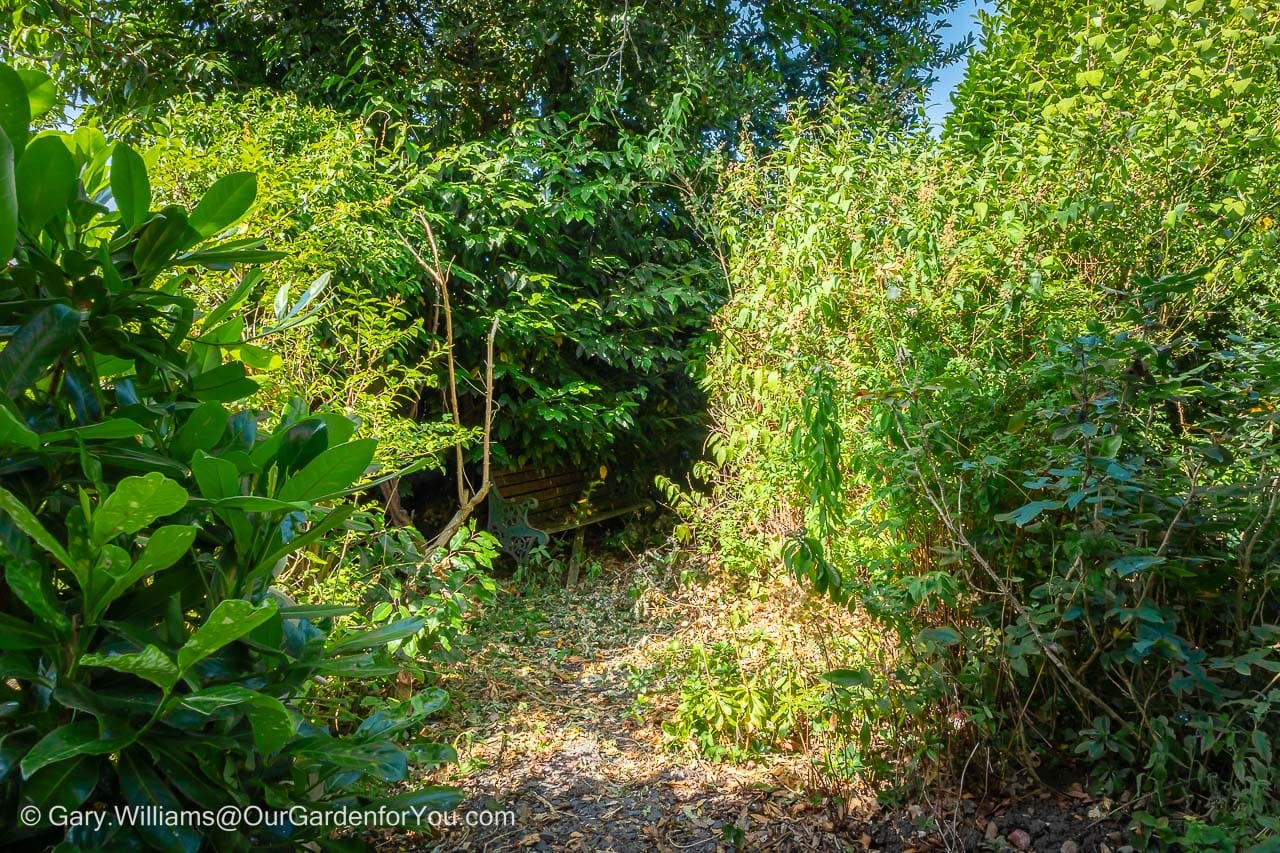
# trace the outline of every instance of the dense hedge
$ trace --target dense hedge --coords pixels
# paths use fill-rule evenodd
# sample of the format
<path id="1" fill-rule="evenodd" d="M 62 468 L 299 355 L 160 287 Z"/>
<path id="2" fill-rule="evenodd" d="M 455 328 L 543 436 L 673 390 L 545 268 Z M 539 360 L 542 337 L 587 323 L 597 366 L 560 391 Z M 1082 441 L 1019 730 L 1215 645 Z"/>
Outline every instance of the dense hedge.
<path id="1" fill-rule="evenodd" d="M 1156 2 L 1141 4 L 1011 4 L 988 28 L 943 139 L 867 130 L 858 109 L 836 103 L 821 125 L 793 125 L 779 152 L 742 161 L 728 172 L 719 222 L 730 249 L 731 300 L 717 318 L 722 337 L 707 372 L 715 429 L 709 496 L 694 513 L 695 526 L 729 563 L 749 568 L 781 563 L 896 631 L 902 642 L 898 670 L 842 675 L 837 688 L 880 720 L 883 737 L 861 743 L 860 766 L 889 745 L 923 760 L 965 763 L 976 743 L 1014 756 L 1061 752 L 1100 762 L 1107 787 L 1131 791 L 1153 813 L 1178 807 L 1190 815 L 1181 831 L 1187 843 L 1275 837 L 1273 740 L 1277 733 L 1276 578 L 1280 466 L 1275 453 L 1279 376 L 1276 216 L 1280 199 L 1277 10 L 1265 6 Z M 1138 816 L 1147 831 L 1171 834 L 1168 824 Z M 1235 818 L 1212 830 L 1195 815 Z M 876 698 L 912 693 L 911 707 Z"/>

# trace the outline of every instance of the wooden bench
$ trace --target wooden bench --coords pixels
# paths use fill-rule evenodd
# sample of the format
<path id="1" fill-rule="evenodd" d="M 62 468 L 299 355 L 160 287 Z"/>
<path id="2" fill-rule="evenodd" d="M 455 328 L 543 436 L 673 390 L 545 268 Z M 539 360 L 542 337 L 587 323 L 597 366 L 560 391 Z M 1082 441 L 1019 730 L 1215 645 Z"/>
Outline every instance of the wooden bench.
<path id="1" fill-rule="evenodd" d="M 620 499 L 604 488 L 604 468 L 597 472 L 581 469 L 564 469 L 552 471 L 527 467 L 521 469 L 495 473 L 488 496 L 489 514 L 488 529 L 501 543 L 506 552 L 522 563 L 535 545 L 545 545 L 553 534 L 576 530 L 566 584 L 571 587 L 577 582 L 586 526 L 654 507 L 652 501 L 637 502 Z"/>

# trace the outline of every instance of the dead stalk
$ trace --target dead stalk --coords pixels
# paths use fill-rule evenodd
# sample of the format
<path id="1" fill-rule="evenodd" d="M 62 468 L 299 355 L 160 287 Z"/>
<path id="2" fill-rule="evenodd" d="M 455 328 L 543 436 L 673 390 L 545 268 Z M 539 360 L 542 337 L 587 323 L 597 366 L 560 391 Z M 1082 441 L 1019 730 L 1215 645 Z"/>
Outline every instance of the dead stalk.
<path id="1" fill-rule="evenodd" d="M 462 444 L 460 440 L 454 442 L 458 510 L 432 542 L 431 549 L 443 548 L 485 497 L 491 485 L 490 447 L 493 414 L 494 366 L 494 344 L 499 321 L 494 317 L 487 338 L 485 400 L 485 413 L 482 452 L 482 481 L 479 489 L 473 489 L 467 478 Z M 447 401 L 455 428 L 461 433 L 462 425 L 457 393 L 454 336 L 448 284 L 452 262 L 447 267 L 441 263 L 438 245 L 429 222 L 420 212 L 417 217 L 422 226 L 431 250 L 431 262 L 426 261 L 415 247 L 402 235 L 397 232 L 397 236 L 435 283 L 440 294 L 446 329 L 446 359 L 448 380 Z"/>

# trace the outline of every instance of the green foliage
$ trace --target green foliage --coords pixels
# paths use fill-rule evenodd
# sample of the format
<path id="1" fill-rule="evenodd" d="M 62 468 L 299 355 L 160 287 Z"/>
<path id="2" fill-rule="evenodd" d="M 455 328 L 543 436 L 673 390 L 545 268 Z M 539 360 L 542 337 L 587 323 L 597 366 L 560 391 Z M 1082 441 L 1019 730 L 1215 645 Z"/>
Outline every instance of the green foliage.
<path id="1" fill-rule="evenodd" d="M 672 141 L 673 126 L 651 136 L 632 135 L 609 145 L 617 117 L 604 109 L 580 120 L 528 121 L 509 137 L 426 152 L 410 146 L 382 151 L 369 134 L 335 114 L 257 92 L 238 100 L 178 104 L 157 132 L 157 190 L 179 202 L 221 170 L 253 170 L 263 175 L 258 204 L 243 226 L 290 251 L 265 270 L 260 302 L 290 282 L 333 271 L 332 284 L 346 307 L 286 333 L 277 348 L 292 369 L 264 373 L 259 399 L 275 407 L 296 396 L 358 416 L 367 434 L 385 436 L 397 463 L 478 436 L 488 328 L 497 316 L 495 458 L 502 464 L 579 462 L 590 465 L 627 457 L 635 468 L 677 466 L 698 442 L 700 397 L 692 379 L 705 346 L 707 317 L 720 300 L 717 269 L 668 184 L 686 182 L 686 173 L 701 167 Z M 438 289 L 413 253 L 432 259 L 420 212 L 432 227 L 450 283 L 464 434 L 442 425 L 442 399 L 428 391 L 447 382 L 442 355 L 445 319 Z M 192 285 L 210 305 L 233 285 L 224 276 L 210 275 Z M 253 332 L 278 322 L 267 305 L 247 311 L 246 330 Z"/>
<path id="2" fill-rule="evenodd" d="M 382 131 L 398 120 L 417 121 L 416 137 L 446 144 L 505 133 L 529 117 L 584 114 L 600 93 L 616 93 L 630 127 L 644 134 L 661 124 L 669 104 L 697 80 L 702 90 L 692 105 L 691 139 L 699 144 L 735 143 L 745 116 L 755 132 L 769 132 L 799 97 L 818 105 L 847 75 L 856 75 L 880 91 L 872 96 L 892 111 L 909 112 L 929 68 L 956 55 L 942 45 L 938 15 L 956 6 L 953 0 L 922 0 L 908 4 L 850 0 L 813 6 L 767 0 L 668 3 L 630 6 L 595 2 L 548 4 L 522 0 L 318 0 L 302 5 L 286 0 L 259 0 L 251 5 L 179 0 L 111 0 L 107 2 L 30 0 L 18 3 L 4 24 L 15 53 L 54 67 L 91 111 L 114 118 L 144 117 L 181 93 L 269 88 L 352 114 L 369 114 Z"/>
<path id="3" fill-rule="evenodd" d="M 415 420 L 420 399 L 437 381 L 433 362 L 441 350 L 425 323 L 420 267 L 395 233 L 409 227 L 404 207 L 393 203 L 399 191 L 397 175 L 380 169 L 363 128 L 329 112 L 257 92 L 237 101 L 226 97 L 210 103 L 177 103 L 150 139 L 156 193 L 179 203 L 191 203 L 190 191 L 228 170 L 259 173 L 258 201 L 241 227 L 287 250 L 286 256 L 264 268 L 262 283 L 254 286 L 244 312 L 244 336 L 255 340 L 272 328 L 275 357 L 258 360 L 260 388 L 254 403 L 277 410 L 296 397 L 356 419 L 362 435 L 379 437 L 379 461 L 401 468 L 467 437 L 424 412 Z M 201 276 L 187 286 L 202 306 L 217 304 L 236 283 L 223 272 Z M 304 311 L 305 316 L 290 315 L 291 302 L 319 309 L 331 298 L 340 310 Z M 297 281 L 316 282 L 299 295 Z"/>
<path id="4" fill-rule="evenodd" d="M 388 660 L 397 662 L 393 674 L 429 675 L 424 669 L 456 657 L 455 644 L 468 633 L 467 620 L 471 607 L 494 600 L 498 588 L 489 573 L 497 554 L 497 543 L 490 534 L 463 526 L 443 549 L 428 554 L 423 536 L 415 529 L 387 527 L 370 513 L 359 512 L 349 524 L 341 558 L 316 558 L 319 567 L 296 566 L 280 583 L 297 591 L 297 597 L 325 599 L 357 608 L 350 623 L 373 626 L 413 619 L 420 620 L 420 631 L 386 648 Z"/>
<path id="5" fill-rule="evenodd" d="M 365 320 L 391 348 L 351 353 L 356 324 L 340 314 L 292 336 L 281 354 L 311 375 L 264 375 L 263 397 L 277 407 L 295 395 L 357 415 L 370 431 L 395 433 L 419 453 L 455 442 L 421 393 L 439 373 L 440 297 L 396 236 L 402 233 L 429 258 L 416 215 L 429 217 L 454 277 L 465 426 L 476 426 L 487 329 L 499 318 L 497 459 L 503 464 L 630 461 L 645 485 L 654 470 L 683 468 L 700 442 L 702 400 L 694 385 L 706 346 L 708 317 L 723 296 L 722 266 L 700 235 L 701 195 L 710 185 L 703 158 L 746 137 L 773 138 L 780 116 L 799 110 L 798 97 L 819 105 L 839 82 L 854 75 L 879 113 L 906 119 L 931 65 L 957 55 L 943 46 L 937 14 L 954 0 L 929 0 L 886 11 L 880 0 L 849 0 L 812 9 L 775 1 L 623 7 L 587 4 L 326 1 L 304 5 L 114 0 L 108 4 L 21 2 L 3 22 L 13 54 L 51 69 L 71 86 L 90 119 L 162 143 L 160 194 L 176 201 L 226 171 L 256 171 L 265 185 L 251 230 L 289 249 L 289 258 L 266 276 L 285 282 L 334 270 L 335 291 L 349 298 L 386 300 L 393 308 Z M 214 303 L 226 283 L 200 284 Z"/>
<path id="6" fill-rule="evenodd" d="M 417 215 L 429 217 L 452 272 L 465 427 L 478 425 L 487 330 L 499 318 L 497 458 L 501 464 L 595 464 L 625 457 L 644 485 L 655 470 L 679 470 L 697 451 L 703 402 L 694 384 L 706 349 L 708 317 L 724 296 L 722 266 L 700 234 L 701 194 L 711 186 L 704 158 L 745 138 L 773 139 L 781 116 L 799 110 L 798 97 L 819 106 L 838 82 L 856 76 L 878 113 L 906 119 L 931 65 L 957 55 L 943 46 L 937 14 L 953 0 L 929 0 L 886 12 L 880 0 L 851 0 L 812 9 L 779 2 L 691 3 L 628 7 L 498 2 L 352 2 L 234 4 L 114 0 L 107 4 L 21 2 L 3 22 L 13 54 L 53 70 L 71 86 L 89 119 L 158 143 L 157 195 L 179 202 L 228 170 L 259 173 L 262 195 L 248 229 L 289 250 L 287 259 L 265 273 L 270 287 L 334 271 L 334 291 L 347 300 L 388 305 L 356 323 L 344 312 L 293 332 L 279 348 L 285 361 L 303 370 L 263 375 L 260 403 L 277 408 L 295 396 L 357 416 L 370 434 L 396 436 L 382 447 L 405 449 L 398 462 L 464 438 L 445 428 L 427 390 L 441 373 L 442 299 L 398 237 L 403 234 L 429 258 Z M 208 276 L 198 286 L 212 305 L 230 284 Z M 252 334 L 262 318 L 251 313 L 245 328 Z M 358 346 L 368 332 L 379 345 Z"/>
<path id="7" fill-rule="evenodd" d="M 257 389 L 236 311 L 258 276 L 248 271 L 228 300 L 203 314 L 183 290 L 195 268 L 272 260 L 256 240 L 216 238 L 245 214 L 257 193 L 253 175 L 234 174 L 214 182 L 192 209 L 176 204 L 153 209 L 146 170 L 137 154 L 91 129 L 32 135 L 6 119 L 0 147 L 0 185 L 18 190 L 0 198 L 0 243 L 12 247 L 0 276 L 0 476 L 0 548 L 6 585 L 0 598 L 0 821 L 6 837 L 32 845 L 58 842 L 56 827 L 17 825 L 17 811 L 27 804 L 73 808 L 89 803 L 211 809 L 228 804 L 276 809 L 378 800 L 380 784 L 405 780 L 411 760 L 396 739 L 417 728 L 432 706 L 409 707 L 401 720 L 366 722 L 347 737 L 334 736 L 308 697 L 314 678 L 363 677 L 377 650 L 402 636 L 386 628 L 329 638 L 329 628 L 344 609 L 295 605 L 271 587 L 274 575 L 301 551 L 322 552 L 334 543 L 353 508 L 346 502 L 374 456 L 373 441 L 352 439 L 354 424 L 340 416 L 291 408 L 266 431 L 258 414 L 234 406 Z M 294 846 L 316 830 L 284 822 L 270 827 L 217 830 L 202 838 L 192 827 L 115 826 L 70 829 L 67 840 L 84 849 Z M 34 115 L 46 104 L 43 79 L 26 74 L 22 104 L 1 92 L 6 117 Z M 452 789 L 426 789 L 396 803 L 449 808 L 460 798 Z"/>
<path id="8" fill-rule="evenodd" d="M 679 704 L 671 720 L 663 723 L 663 732 L 670 744 L 691 747 L 713 761 L 740 761 L 772 751 L 792 751 L 809 733 L 810 726 L 821 726 L 824 710 L 822 699 L 826 690 L 809 682 L 803 673 L 786 664 L 772 647 L 758 639 L 737 643 L 721 642 L 708 647 L 696 643 L 686 649 L 668 649 L 673 658 L 668 665 L 678 677 Z M 767 657 L 744 666 L 742 655 L 759 656 L 759 644 Z"/>
<path id="9" fill-rule="evenodd" d="M 576 121 L 529 121 L 501 140 L 459 146 L 422 158 L 411 193 L 421 199 L 455 277 L 465 286 L 469 299 L 455 299 L 455 329 L 465 364 L 478 364 L 490 317 L 501 320 L 495 371 L 501 415 L 495 430 L 499 459 L 513 463 L 571 461 L 588 467 L 626 457 L 632 470 L 657 457 L 668 465 L 697 440 L 699 396 L 692 380 L 707 342 L 706 320 L 721 298 L 717 269 L 681 206 L 694 190 L 685 182 L 701 162 L 672 141 L 673 127 L 649 136 L 630 134 L 615 139 L 619 116 L 602 107 Z"/>
<path id="10" fill-rule="evenodd" d="M 886 130 L 868 133 L 864 110 L 837 103 L 820 126 L 798 121 L 775 153 L 737 163 L 728 173 L 719 224 L 727 243 L 733 299 L 717 316 L 721 337 L 706 376 L 716 428 L 708 498 L 686 507 L 697 529 L 737 566 L 785 562 L 882 623 L 900 645 L 891 664 L 868 652 L 867 678 L 889 697 L 859 709 L 923 764 L 964 765 L 976 743 L 1026 758 L 1054 750 L 1095 763 L 1098 784 L 1142 796 L 1165 842 L 1178 840 L 1177 811 L 1193 841 L 1210 821 L 1233 846 L 1275 838 L 1277 814 L 1260 790 L 1275 788 L 1275 596 L 1277 340 L 1276 209 L 1280 202 L 1277 19 L 1275 9 L 1235 4 L 1014 4 L 989 28 L 942 141 Z M 923 695 L 955 717 L 889 713 Z M 850 756 L 872 769 L 885 744 L 852 742 Z M 882 666 L 892 666 L 895 678 L 878 687 Z"/>
<path id="11" fill-rule="evenodd" d="M 874 624 L 860 626 L 842 622 L 851 633 L 832 634 L 832 613 L 807 605 L 804 620 L 785 620 L 754 604 L 783 591 L 775 584 L 766 593 L 759 582 L 744 587 L 741 602 L 727 610 L 716 641 L 674 641 L 660 648 L 654 666 L 631 670 L 629 681 L 636 694 L 634 713 L 643 718 L 651 706 L 676 695 L 678 702 L 662 725 L 667 745 L 691 750 L 715 761 L 751 762 L 769 755 L 800 754 L 813 763 L 828 790 L 852 790 L 914 762 L 927 773 L 962 737 L 954 724 L 940 728 L 930 721 L 940 708 L 958 708 L 958 691 L 953 680 L 924 661 L 909 667 L 894 659 L 892 642 L 886 642 Z M 934 655 L 945 646 L 925 639 L 919 648 Z M 854 667 L 824 671 L 847 663 Z"/>

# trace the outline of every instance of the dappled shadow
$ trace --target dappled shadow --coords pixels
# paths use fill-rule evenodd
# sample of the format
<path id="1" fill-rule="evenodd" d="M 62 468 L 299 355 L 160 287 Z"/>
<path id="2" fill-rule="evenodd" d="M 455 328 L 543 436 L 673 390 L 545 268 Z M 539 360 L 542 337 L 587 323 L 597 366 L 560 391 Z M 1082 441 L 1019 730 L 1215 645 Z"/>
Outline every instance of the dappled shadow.
<path id="1" fill-rule="evenodd" d="M 553 687 L 540 697 L 544 712 L 532 726 L 532 737 L 499 741 L 491 763 L 462 781 L 470 797 L 459 811 L 512 811 L 514 824 L 484 828 L 457 826 L 445 831 L 436 850 L 677 850 L 708 851 L 731 848 L 734 838 L 749 843 L 749 849 L 847 850 L 849 833 L 838 832 L 825 808 L 812 806 L 799 795 L 771 780 L 768 771 L 738 769 L 664 751 L 657 728 L 631 713 L 627 694 L 616 670 L 595 677 L 584 673 L 572 681 L 553 680 Z M 568 674 L 582 666 L 570 662 L 558 674 Z"/>
<path id="2" fill-rule="evenodd" d="M 661 709 L 638 707 L 636 673 L 647 665 L 655 648 L 671 641 L 683 642 L 696 606 L 672 588 L 669 567 L 645 564 L 645 558 L 625 560 L 604 559 L 578 591 L 522 589 L 495 626 L 484 648 L 449 687 L 455 696 L 463 774 L 450 781 L 463 787 L 468 798 L 458 813 L 514 812 L 514 823 L 484 827 L 455 825 L 421 841 L 421 850 L 729 850 L 737 838 L 753 849 L 847 849 L 848 833 L 839 831 L 827 810 L 806 801 L 794 772 L 796 761 L 764 762 L 753 768 L 711 763 L 686 753 L 671 751 L 664 743 L 659 722 L 678 700 L 673 696 L 658 698 Z"/>
<path id="3" fill-rule="evenodd" d="M 789 814 L 775 792 L 730 784 L 722 786 L 715 776 L 694 768 L 668 767 L 647 775 L 621 779 L 612 757 L 590 740 L 576 738 L 535 771 L 523 776 L 514 774 L 487 790 L 480 784 L 464 809 L 511 809 L 515 814 L 515 826 L 480 829 L 457 827 L 444 833 L 442 850 L 503 850 L 517 847 L 536 850 L 676 850 L 713 851 L 732 846 L 727 842 L 740 834 L 750 849 L 846 850 L 850 840 L 847 834 L 823 831 L 823 825 L 831 826 L 821 811 L 802 807 L 799 814 Z"/>
<path id="4" fill-rule="evenodd" d="M 1076 783 L 1072 792 L 1012 784 L 980 802 L 949 792 L 897 810 L 883 811 L 871 795 L 842 802 L 807 795 L 810 754 L 764 754 L 751 767 L 712 762 L 667 748 L 660 725 L 678 704 L 678 696 L 661 695 L 650 706 L 636 701 L 645 680 L 637 678 L 663 645 L 716 635 L 732 591 L 709 586 L 677 589 L 646 567 L 643 558 L 600 566 L 584 588 L 574 591 L 519 588 L 481 629 L 485 642 L 446 682 L 456 704 L 448 723 L 460 755 L 459 767 L 427 781 L 458 784 L 467 795 L 452 824 L 429 833 L 387 833 L 376 846 L 384 850 L 687 851 L 750 850 L 768 851 L 907 850 L 971 850 L 1096 851 L 1119 848 L 1122 824 L 1110 805 L 1085 797 Z M 467 825 L 467 815 L 490 821 L 489 825 Z"/>

